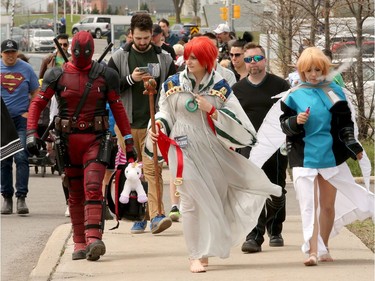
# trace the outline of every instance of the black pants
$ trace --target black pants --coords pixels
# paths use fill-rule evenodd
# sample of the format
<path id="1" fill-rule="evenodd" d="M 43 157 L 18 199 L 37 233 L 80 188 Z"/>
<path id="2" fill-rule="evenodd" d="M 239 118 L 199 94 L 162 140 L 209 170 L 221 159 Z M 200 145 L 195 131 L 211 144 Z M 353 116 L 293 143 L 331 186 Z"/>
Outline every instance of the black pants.
<path id="1" fill-rule="evenodd" d="M 282 233 L 282 225 L 285 220 L 286 214 L 286 192 L 285 188 L 286 182 L 287 157 L 282 155 L 278 149 L 268 161 L 264 164 L 262 168 L 271 182 L 282 187 L 282 195 L 278 197 L 271 195 L 271 199 L 267 199 L 262 211 L 258 219 L 257 226 L 247 235 L 246 240 L 253 239 L 260 245 L 264 242 L 264 235 L 266 230 L 269 235 L 277 235 Z M 245 148 L 240 150 L 240 153 L 244 156 L 248 158 L 250 152 L 250 148 Z"/>

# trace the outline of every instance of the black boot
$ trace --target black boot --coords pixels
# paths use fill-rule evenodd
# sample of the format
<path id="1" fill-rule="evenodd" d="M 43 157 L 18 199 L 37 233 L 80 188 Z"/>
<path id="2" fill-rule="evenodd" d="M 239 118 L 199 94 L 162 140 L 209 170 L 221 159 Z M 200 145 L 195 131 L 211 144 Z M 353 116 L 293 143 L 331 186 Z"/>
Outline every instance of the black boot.
<path id="1" fill-rule="evenodd" d="M 27 206 L 25 201 L 25 197 L 18 197 L 17 200 L 17 214 L 28 214 L 29 212 L 29 210 Z"/>
<path id="2" fill-rule="evenodd" d="M 4 197 L 3 205 L 2 206 L 1 210 L 1 214 L 12 214 L 13 206 L 13 202 L 12 197 L 6 198 Z"/>

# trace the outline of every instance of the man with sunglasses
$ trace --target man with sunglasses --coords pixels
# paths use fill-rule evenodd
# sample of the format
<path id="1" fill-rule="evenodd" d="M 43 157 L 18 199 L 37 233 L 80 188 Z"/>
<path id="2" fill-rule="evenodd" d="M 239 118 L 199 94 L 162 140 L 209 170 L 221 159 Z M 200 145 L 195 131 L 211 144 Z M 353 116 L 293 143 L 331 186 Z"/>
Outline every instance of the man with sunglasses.
<path id="1" fill-rule="evenodd" d="M 43 60 L 41 66 L 39 74 L 39 79 L 42 79 L 47 69 L 58 66 L 62 66 L 65 62 L 62 55 L 56 46 L 56 50 L 52 54 L 48 54 Z M 60 34 L 56 37 L 61 47 L 64 51 L 67 57 L 69 57 L 68 51 L 69 43 L 69 35 L 67 34 Z"/>
<path id="2" fill-rule="evenodd" d="M 244 47 L 244 60 L 248 74 L 245 78 L 236 83 L 232 88 L 234 93 L 237 97 L 253 125 L 256 131 L 258 131 L 268 111 L 277 100 L 271 98 L 274 96 L 289 89 L 289 84 L 283 79 L 266 71 L 266 63 L 265 52 L 262 46 L 257 45 L 253 43 L 247 43 Z M 270 238 L 269 243 L 270 247 L 279 247 L 284 245 L 284 241 L 282 235 L 282 225 L 285 220 L 286 212 L 285 186 L 287 162 L 287 157 L 281 154 L 279 149 L 263 166 L 262 168 L 272 183 L 282 186 L 283 192 L 280 197 L 272 196 L 267 200 L 258 220 L 257 226 L 247 235 L 246 240 L 242 246 L 242 251 L 246 253 L 253 253 L 260 252 L 266 230 Z M 251 147 L 246 147 L 239 150 L 242 155 L 248 158 L 250 153 Z"/>

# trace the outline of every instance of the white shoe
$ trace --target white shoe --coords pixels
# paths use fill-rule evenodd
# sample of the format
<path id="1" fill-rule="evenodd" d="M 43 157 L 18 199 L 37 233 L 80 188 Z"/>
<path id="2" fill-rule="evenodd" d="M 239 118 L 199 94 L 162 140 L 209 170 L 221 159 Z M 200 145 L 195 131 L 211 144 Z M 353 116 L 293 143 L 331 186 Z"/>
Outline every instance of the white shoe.
<path id="1" fill-rule="evenodd" d="M 66 216 L 64 217 L 70 217 L 70 215 L 69 206 L 67 206 L 66 210 L 64 215 Z"/>

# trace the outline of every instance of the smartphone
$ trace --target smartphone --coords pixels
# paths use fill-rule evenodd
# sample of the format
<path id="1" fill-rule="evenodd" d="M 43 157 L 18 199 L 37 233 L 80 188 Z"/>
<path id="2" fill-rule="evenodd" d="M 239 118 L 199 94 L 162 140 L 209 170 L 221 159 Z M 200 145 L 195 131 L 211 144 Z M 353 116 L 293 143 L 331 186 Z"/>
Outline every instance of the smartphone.
<path id="1" fill-rule="evenodd" d="M 144 73 L 149 72 L 149 67 L 147 66 L 145 67 L 138 67 L 139 72 L 146 72 Z"/>

